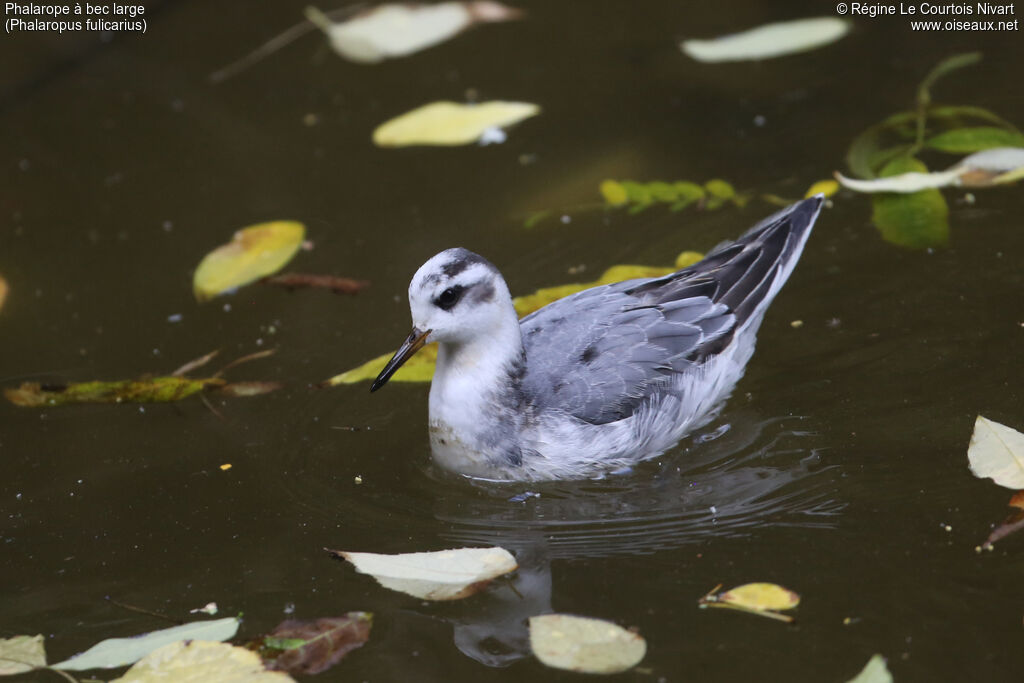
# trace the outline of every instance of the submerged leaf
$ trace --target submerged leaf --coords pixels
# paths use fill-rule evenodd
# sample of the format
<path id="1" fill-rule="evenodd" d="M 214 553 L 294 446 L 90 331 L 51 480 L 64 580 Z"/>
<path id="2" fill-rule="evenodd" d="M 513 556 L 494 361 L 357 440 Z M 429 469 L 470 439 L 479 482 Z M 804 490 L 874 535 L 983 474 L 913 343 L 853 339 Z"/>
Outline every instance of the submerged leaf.
<path id="1" fill-rule="evenodd" d="M 223 641 L 231 638 L 236 634 L 240 621 L 234 617 L 216 620 L 207 620 L 192 622 L 130 638 L 114 638 L 102 641 L 88 650 L 60 663 L 51 665 L 55 668 L 78 671 L 99 668 L 114 668 L 133 663 L 155 650 L 175 641 L 194 640 Z"/>
<path id="2" fill-rule="evenodd" d="M 998 485 L 1016 490 L 1024 489 L 1024 434 L 1004 425 L 987 419 L 979 415 L 976 420 L 968 451 L 970 469 L 975 476 L 981 478 L 991 478 Z"/>
<path id="3" fill-rule="evenodd" d="M 247 227 L 236 232 L 231 242 L 212 251 L 204 258 L 196 270 L 193 281 L 194 294 L 200 302 L 277 272 L 293 257 L 301 245 L 305 234 L 305 225 L 292 221 L 275 221 Z"/>
<path id="4" fill-rule="evenodd" d="M 328 550 L 334 555 L 348 560 L 359 572 L 373 576 L 382 586 L 423 599 L 440 601 L 461 599 L 477 593 L 495 578 L 515 570 L 518 566 L 513 556 L 507 551 L 499 547 L 486 548 L 466 548 L 432 552 L 411 553 L 392 555 Z"/>
<path id="5" fill-rule="evenodd" d="M 659 267 L 632 265 L 619 265 L 608 268 L 597 281 L 582 283 L 574 283 L 541 289 L 531 294 L 514 298 L 513 303 L 519 316 L 523 317 L 557 300 L 591 287 L 639 278 L 651 278 L 664 276 L 700 261 L 704 257 L 700 252 L 685 251 L 679 254 L 673 267 Z M 401 367 L 389 381 L 412 382 L 430 382 L 433 376 L 437 355 L 437 344 L 427 344 Z M 328 379 L 319 385 L 325 387 L 356 383 L 376 379 L 393 354 L 387 353 L 370 360 L 357 367 Z"/>
<path id="6" fill-rule="evenodd" d="M 22 635 L 6 639 L 0 639 L 0 676 L 18 674 L 32 671 L 33 669 L 46 666 L 46 660 L 43 635 L 27 636 Z"/>
<path id="7" fill-rule="evenodd" d="M 610 674 L 626 671 L 642 661 L 646 653 L 646 641 L 638 634 L 605 620 L 562 614 L 549 614 L 529 618 L 530 646 L 535 656 L 544 664 L 550 667 L 583 673 Z"/>
<path id="8" fill-rule="evenodd" d="M 1024 136 L 1020 133 L 993 126 L 979 126 L 953 129 L 938 134 L 928 139 L 925 144 L 930 148 L 949 153 L 970 153 L 989 149 L 1005 147 L 1024 147 Z"/>
<path id="9" fill-rule="evenodd" d="M 851 26 L 849 22 L 835 17 L 819 17 L 767 24 L 753 29 L 708 40 L 686 40 L 681 43 L 681 49 L 690 57 L 702 63 L 768 59 L 812 50 L 837 41 L 847 34 Z"/>
<path id="10" fill-rule="evenodd" d="M 479 22 L 501 22 L 522 17 L 522 12 L 493 1 L 443 2 L 435 4 L 386 4 L 377 6 L 342 22 L 333 22 L 316 7 L 306 7 L 306 17 L 327 35 L 333 49 L 341 56 L 354 62 L 365 63 L 376 63 L 385 59 L 407 56 L 444 42 Z"/>
<path id="11" fill-rule="evenodd" d="M 307 288 L 328 289 L 335 293 L 348 294 L 357 294 L 369 286 L 370 282 L 344 277 L 326 275 L 291 273 L 282 274 L 266 277 L 260 280 L 260 283 L 280 286 L 290 289 Z"/>
<path id="12" fill-rule="evenodd" d="M 948 206 L 945 199 L 937 189 L 925 189 L 909 194 L 883 192 L 872 196 L 873 213 L 872 220 L 884 239 L 893 244 L 914 248 L 925 248 L 945 245 L 949 239 Z M 924 164 L 912 158 L 901 157 L 888 164 L 881 173 L 884 177 L 906 173 L 922 173 L 928 171 Z"/>
<path id="13" fill-rule="evenodd" d="M 541 107 L 530 103 L 494 101 L 477 104 L 463 104 L 447 101 L 439 101 L 427 104 L 387 121 L 376 128 L 373 134 L 373 142 L 380 147 L 399 147 L 417 145 L 429 145 L 450 146 L 470 144 L 479 140 L 489 129 L 507 127 L 538 114 Z"/>
<path id="14" fill-rule="evenodd" d="M 366 612 L 351 612 L 341 617 L 323 618 L 312 621 L 288 620 L 281 623 L 269 634 L 247 645 L 248 649 L 258 652 L 269 669 L 297 674 L 310 675 L 322 672 L 336 665 L 349 652 L 362 646 L 369 638 L 373 615 Z"/>
<path id="15" fill-rule="evenodd" d="M 9 401 L 21 407 L 43 407 L 87 403 L 158 403 L 178 401 L 208 389 L 225 385 L 225 380 L 218 378 L 193 379 L 174 376 L 165 376 L 134 380 L 77 382 L 64 385 L 43 385 L 33 382 L 24 383 L 16 388 L 4 389 L 4 395 Z"/>
<path id="16" fill-rule="evenodd" d="M 7 297 L 9 291 L 9 287 L 7 281 L 0 275 L 0 309 L 2 309 Z"/>
<path id="17" fill-rule="evenodd" d="M 869 661 L 858 675 L 848 681 L 848 683 L 893 683 L 893 678 L 887 667 L 885 658 L 879 654 L 875 654 Z"/>
<path id="18" fill-rule="evenodd" d="M 259 655 L 246 649 L 222 643 L 197 640 L 183 640 L 168 644 L 148 654 L 112 683 L 207 683 L 212 681 L 239 683 L 284 683 L 295 680 L 283 672 L 267 672 Z"/>

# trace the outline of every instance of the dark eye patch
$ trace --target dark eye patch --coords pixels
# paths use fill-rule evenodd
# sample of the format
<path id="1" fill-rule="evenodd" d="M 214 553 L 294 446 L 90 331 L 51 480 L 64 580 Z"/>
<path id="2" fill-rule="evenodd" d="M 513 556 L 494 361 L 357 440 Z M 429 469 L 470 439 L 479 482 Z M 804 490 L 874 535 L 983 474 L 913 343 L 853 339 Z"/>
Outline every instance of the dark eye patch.
<path id="1" fill-rule="evenodd" d="M 434 300 L 434 304 L 443 310 L 451 310 L 461 299 L 466 288 L 461 285 L 455 285 L 446 289 Z"/>

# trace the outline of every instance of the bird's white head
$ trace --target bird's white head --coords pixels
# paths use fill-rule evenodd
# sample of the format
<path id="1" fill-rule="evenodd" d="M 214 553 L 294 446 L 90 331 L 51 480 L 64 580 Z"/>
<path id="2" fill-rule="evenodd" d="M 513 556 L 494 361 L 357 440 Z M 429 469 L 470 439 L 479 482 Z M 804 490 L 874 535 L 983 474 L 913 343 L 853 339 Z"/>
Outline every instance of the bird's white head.
<path id="1" fill-rule="evenodd" d="M 497 268 L 481 256 L 462 248 L 452 248 L 439 253 L 423 264 L 414 275 L 409 285 L 409 301 L 413 324 L 413 331 L 373 384 L 370 390 L 375 390 L 384 384 L 400 366 L 426 343 L 433 342 L 458 345 L 469 344 L 481 338 L 492 339 L 507 334 L 519 334 L 518 322 L 507 285 Z"/>

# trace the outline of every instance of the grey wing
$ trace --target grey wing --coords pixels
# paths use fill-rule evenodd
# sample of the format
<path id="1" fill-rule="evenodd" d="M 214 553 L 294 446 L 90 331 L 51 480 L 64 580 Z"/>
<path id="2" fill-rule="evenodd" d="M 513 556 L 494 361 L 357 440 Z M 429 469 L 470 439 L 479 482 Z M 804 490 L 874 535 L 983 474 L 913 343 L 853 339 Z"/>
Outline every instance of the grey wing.
<path id="1" fill-rule="evenodd" d="M 660 386 L 668 384 L 672 375 L 692 366 L 701 349 L 713 340 L 729 333 L 735 325 L 735 317 L 726 305 L 714 303 L 695 289 L 695 294 L 660 304 L 651 304 L 628 292 L 635 282 L 626 282 L 587 290 L 543 308 L 521 322 L 529 370 L 524 378 L 524 389 L 543 407 L 558 407 L 586 422 L 602 424 L 622 419 L 632 414 L 644 399 Z"/>
<path id="2" fill-rule="evenodd" d="M 523 388 L 541 405 L 560 408 L 587 422 L 601 424 L 629 417 L 646 398 L 669 384 L 673 374 L 683 372 L 722 351 L 742 328 L 753 335 L 765 310 L 794 268 L 824 200 L 820 195 L 798 203 L 763 220 L 737 240 L 714 249 L 701 262 L 662 278 L 624 282 L 586 290 L 543 308 L 521 321 L 528 362 Z"/>

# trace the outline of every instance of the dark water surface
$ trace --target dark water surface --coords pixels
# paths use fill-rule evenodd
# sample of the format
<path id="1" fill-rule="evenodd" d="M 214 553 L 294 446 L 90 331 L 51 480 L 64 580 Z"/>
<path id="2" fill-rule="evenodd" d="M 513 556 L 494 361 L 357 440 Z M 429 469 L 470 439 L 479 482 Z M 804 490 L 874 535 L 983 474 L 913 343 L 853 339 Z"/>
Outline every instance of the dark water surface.
<path id="1" fill-rule="evenodd" d="M 273 346 L 276 356 L 232 371 L 232 378 L 287 381 L 287 390 L 259 398 L 215 401 L 223 420 L 196 399 L 172 405 L 70 407 L 41 411 L 0 404 L 0 636 L 43 633 L 53 662 L 102 640 L 162 628 L 164 621 L 111 606 L 104 595 L 178 618 L 212 600 L 228 615 L 244 612 L 243 637 L 266 632 L 286 616 L 317 618 L 359 609 L 376 613 L 371 641 L 322 678 L 329 680 L 508 681 L 570 679 L 524 655 L 524 618 L 551 610 L 595 616 L 638 627 L 650 646 L 646 660 L 623 680 L 846 681 L 876 652 L 886 656 L 897 681 L 1015 681 L 1024 669 L 1024 538 L 1012 538 L 980 555 L 974 549 L 1006 511 L 1007 492 L 968 473 L 965 451 L 976 414 L 1023 427 L 1024 278 L 1020 186 L 980 192 L 972 206 L 950 190 L 952 245 L 930 252 L 902 250 L 880 240 L 863 197 L 842 196 L 822 216 L 795 273 L 767 316 L 750 369 L 719 419 L 666 455 L 607 481 L 519 485 L 470 484 L 431 468 L 426 433 L 426 385 L 393 384 L 370 398 L 366 384 L 318 391 L 307 386 L 396 347 L 409 330 L 405 288 L 416 266 L 442 248 L 460 244 L 489 256 L 517 294 L 577 279 L 567 269 L 585 263 L 589 275 L 617 263 L 667 264 L 683 249 L 706 250 L 774 210 L 763 202 L 711 212 L 571 212 L 572 221 L 522 227 L 530 212 L 592 202 L 603 178 L 728 180 L 742 188 L 794 197 L 841 167 L 848 142 L 869 124 L 911 105 L 915 85 L 934 63 L 955 51 L 982 50 L 985 62 L 938 85 L 936 99 L 983 106 L 1024 124 L 1021 33 L 912 33 L 901 18 L 860 18 L 851 36 L 817 52 L 758 63 L 700 65 L 679 53 L 677 37 L 710 36 L 770 21 L 834 12 L 826 3 L 524 2 L 530 20 L 480 28 L 419 55 L 374 66 L 347 64 L 311 34 L 219 86 L 206 77 L 299 19 L 305 2 L 149 2 L 149 31 L 102 42 L 92 36 L 3 35 L 0 58 L 0 271 L 12 290 L 0 317 L 0 375 L 6 388 L 24 380 L 77 381 L 164 373 L 217 347 L 227 359 Z M 303 220 L 315 245 L 293 268 L 372 280 L 372 287 L 356 298 L 254 287 L 200 306 L 192 299 L 190 274 L 203 255 L 241 226 L 278 218 Z M 387 591 L 321 549 L 405 552 L 498 543 L 517 554 L 522 567 L 514 580 L 459 604 L 431 605 Z M 471 89 L 479 98 L 537 102 L 544 111 L 489 147 L 376 149 L 369 134 L 384 119 L 435 99 L 464 100 Z M 796 625 L 695 606 L 709 588 L 751 581 L 781 582 L 803 596 Z"/>

